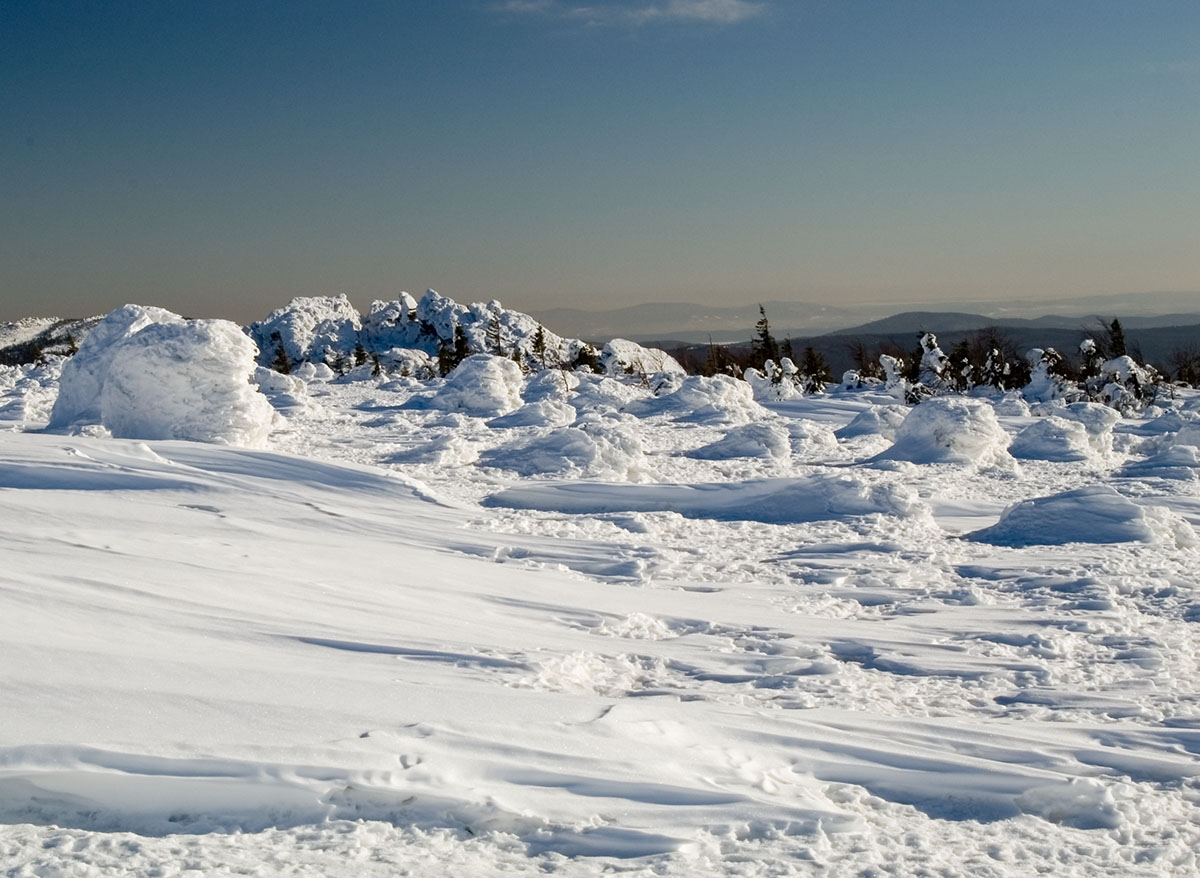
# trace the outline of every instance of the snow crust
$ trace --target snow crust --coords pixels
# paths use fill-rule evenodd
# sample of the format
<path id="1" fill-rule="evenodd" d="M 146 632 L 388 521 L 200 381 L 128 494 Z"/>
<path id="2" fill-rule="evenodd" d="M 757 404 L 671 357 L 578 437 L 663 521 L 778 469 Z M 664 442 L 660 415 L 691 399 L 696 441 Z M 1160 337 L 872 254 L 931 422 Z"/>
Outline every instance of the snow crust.
<path id="1" fill-rule="evenodd" d="M 112 318 L 108 343 L 82 359 L 0 371 L 0 571 L 0 860 L 9 874 L 634 875 L 1189 875 L 1200 869 L 1196 808 L 1200 600 L 1195 392 L 1183 389 L 1141 418 L 1059 398 L 1030 408 L 1013 397 L 896 405 L 895 389 L 861 381 L 820 395 L 756 401 L 746 382 L 658 373 L 525 372 L 506 356 L 471 358 L 444 380 L 428 369 L 435 324 L 516 345 L 538 326 L 490 303 L 464 306 L 431 294 L 383 303 L 361 318 L 354 344 L 387 346 L 412 368 L 376 375 L 373 362 L 338 375 L 322 362 L 300 361 L 289 376 L 253 364 L 252 341 L 223 324 L 136 312 Z M 143 402 L 124 413 L 143 434 L 198 418 L 211 442 L 112 438 L 103 410 L 126 392 Z M 90 375 L 98 416 L 42 433 L 63 387 Z M 892 429 L 902 454 L 874 458 Z M 549 349 L 569 356 L 572 344 L 545 331 Z M 76 383 L 62 411 L 88 403 Z M 260 450 L 219 443 L 264 441 Z"/>

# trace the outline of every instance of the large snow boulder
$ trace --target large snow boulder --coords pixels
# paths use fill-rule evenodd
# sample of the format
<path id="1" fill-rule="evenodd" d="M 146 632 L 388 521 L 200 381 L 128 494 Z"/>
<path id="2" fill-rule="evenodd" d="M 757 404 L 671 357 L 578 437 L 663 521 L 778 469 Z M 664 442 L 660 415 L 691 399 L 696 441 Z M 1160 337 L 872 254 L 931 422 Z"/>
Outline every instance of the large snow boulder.
<path id="1" fill-rule="evenodd" d="M 516 410 L 522 405 L 522 390 L 524 386 L 524 375 L 516 364 L 504 358 L 481 354 L 467 357 L 448 375 L 445 383 L 430 401 L 430 407 L 445 411 L 456 411 L 478 417 L 495 418 Z"/>
<path id="2" fill-rule="evenodd" d="M 270 365 L 281 347 L 292 366 L 304 361 L 321 362 L 341 356 L 350 357 L 358 341 L 361 322 L 359 313 L 345 295 L 322 297 L 295 297 L 288 305 L 274 311 L 264 320 L 252 324 L 246 329 L 260 350 L 259 361 L 262 366 Z"/>
<path id="3" fill-rule="evenodd" d="M 274 411 L 268 400 L 249 383 L 255 368 L 256 345 L 233 323 L 221 320 L 192 320 L 181 323 L 161 323 L 149 325 L 120 344 L 114 352 L 100 396 L 101 422 L 116 438 L 177 439 L 250 446 L 262 446 L 273 425 Z"/>
<path id="4" fill-rule="evenodd" d="M 961 463 L 983 465 L 1011 466 L 1013 461 L 1007 450 L 1009 436 L 999 423 L 991 406 L 981 400 L 956 397 L 937 397 L 926 401 L 912 409 L 901 425 L 896 429 L 894 445 L 876 456 L 875 460 L 904 460 L 916 463 Z"/>
<path id="5" fill-rule="evenodd" d="M 1120 478 L 1182 480 L 1191 481 L 1200 479 L 1200 453 L 1194 444 L 1176 444 L 1144 459 L 1128 463 L 1115 473 Z"/>
<path id="6" fill-rule="evenodd" d="M 1020 431 L 1009 446 L 1009 453 L 1015 458 L 1064 462 L 1086 461 L 1093 456 L 1094 450 L 1090 444 L 1088 431 L 1082 423 L 1058 417 L 1048 417 L 1039 420 Z"/>
<path id="7" fill-rule="evenodd" d="M 1143 507 L 1126 498 L 1109 486 L 1093 485 L 1049 496 L 1023 501 L 1008 507 L 995 525 L 966 535 L 966 539 L 1002 546 L 1061 545 L 1074 542 L 1100 544 L 1130 542 L 1164 544 L 1178 547 L 1196 545 L 1196 534 L 1188 523 L 1164 507 Z"/>
<path id="8" fill-rule="evenodd" d="M 156 323 L 179 324 L 185 319 L 179 315 L 161 308 L 131 304 L 126 304 L 107 315 L 97 324 L 80 346 L 78 352 L 64 364 L 60 380 L 59 394 L 52 411 L 49 424 L 49 429 L 64 429 L 76 424 L 95 424 L 101 422 L 100 397 L 114 354 L 126 340 L 144 328 Z"/>

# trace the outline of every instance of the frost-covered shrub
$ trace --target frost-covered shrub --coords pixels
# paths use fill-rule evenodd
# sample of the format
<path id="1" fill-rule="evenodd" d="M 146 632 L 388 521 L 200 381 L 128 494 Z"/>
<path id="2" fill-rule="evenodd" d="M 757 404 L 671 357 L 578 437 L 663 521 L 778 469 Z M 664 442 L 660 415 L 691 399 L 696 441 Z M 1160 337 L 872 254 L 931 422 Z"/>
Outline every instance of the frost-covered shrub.
<path id="1" fill-rule="evenodd" d="M 980 400 L 947 396 L 930 399 L 913 408 L 896 431 L 893 447 L 876 456 L 877 460 L 904 460 L 920 463 L 948 462 L 1006 466 L 1013 463 L 1007 450 L 1009 436 L 998 422 L 990 405 Z"/>
<path id="2" fill-rule="evenodd" d="M 98 323 L 80 346 L 78 352 L 65 363 L 61 373 L 59 394 L 52 411 L 49 424 L 50 429 L 62 429 L 77 424 L 95 424 L 101 422 L 100 397 L 112 360 L 122 343 L 145 327 L 158 323 L 180 324 L 184 319 L 178 314 L 156 307 L 127 304 L 111 312 Z"/>
<path id="3" fill-rule="evenodd" d="M 770 458 L 780 460 L 788 459 L 791 454 L 791 443 L 788 430 L 778 424 L 770 423 L 752 423 L 732 428 L 719 440 L 686 453 L 688 457 L 707 460 L 723 460 L 743 457 L 756 458 Z"/>
<path id="4" fill-rule="evenodd" d="M 773 402 L 789 400 L 803 395 L 800 372 L 789 358 L 783 357 L 778 363 L 769 359 L 764 362 L 762 371 L 754 368 L 747 368 L 743 375 L 744 380 L 750 385 L 755 399 L 764 402 Z"/>
<path id="5" fill-rule="evenodd" d="M 1088 460 L 1094 453 L 1087 431 L 1083 424 L 1058 417 L 1047 417 L 1030 425 L 1017 434 L 1009 448 L 1009 453 L 1015 458 L 1045 460 L 1063 462 Z"/>
<path id="6" fill-rule="evenodd" d="M 518 409 L 523 403 L 521 394 L 524 384 L 524 375 L 516 364 L 507 359 L 484 354 L 467 357 L 448 375 L 445 383 L 430 400 L 430 407 L 447 411 L 459 411 L 478 417 L 497 417 Z"/>
<path id="7" fill-rule="evenodd" d="M 1030 402 L 1047 402 L 1060 399 L 1077 402 L 1083 395 L 1082 390 L 1065 376 L 1065 364 L 1061 355 L 1052 348 L 1033 348 L 1026 355 L 1031 371 L 1031 378 L 1022 391 L 1025 399 Z"/>
<path id="8" fill-rule="evenodd" d="M 255 369 L 256 346 L 236 325 L 224 320 L 192 320 L 181 323 L 158 323 L 147 326 L 115 347 L 100 396 L 101 422 L 116 438 L 177 439 L 251 446 L 263 445 L 272 427 L 275 412 L 268 401 L 248 382 Z"/>

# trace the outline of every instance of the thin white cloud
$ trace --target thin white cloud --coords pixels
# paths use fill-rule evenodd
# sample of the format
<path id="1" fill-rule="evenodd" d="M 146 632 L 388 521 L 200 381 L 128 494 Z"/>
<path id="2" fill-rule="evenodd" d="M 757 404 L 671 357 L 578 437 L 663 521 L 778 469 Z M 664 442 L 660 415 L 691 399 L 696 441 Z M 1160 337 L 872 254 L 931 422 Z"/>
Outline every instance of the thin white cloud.
<path id="1" fill-rule="evenodd" d="M 766 9 L 766 3 L 758 0 L 666 0 L 662 2 L 633 2 L 600 4 L 573 2 L 569 0 L 506 0 L 495 7 L 503 12 L 575 21 L 591 25 L 626 26 L 636 27 L 659 22 L 697 22 L 725 25 L 736 24 L 759 15 Z"/>

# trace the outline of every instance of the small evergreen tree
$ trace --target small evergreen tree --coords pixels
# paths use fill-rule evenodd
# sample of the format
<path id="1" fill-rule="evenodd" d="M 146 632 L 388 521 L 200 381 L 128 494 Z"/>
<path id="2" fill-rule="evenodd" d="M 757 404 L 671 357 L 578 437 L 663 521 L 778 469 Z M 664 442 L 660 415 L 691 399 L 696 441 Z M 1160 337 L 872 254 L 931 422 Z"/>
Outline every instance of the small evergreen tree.
<path id="1" fill-rule="evenodd" d="M 792 340 L 789 336 L 780 348 L 780 352 L 781 358 L 787 358 L 795 362 L 797 358 L 795 354 Z"/>
<path id="2" fill-rule="evenodd" d="M 361 341 L 356 344 L 354 351 L 354 364 L 356 368 L 363 365 L 368 361 L 368 355 L 366 350 Z"/>
<path id="3" fill-rule="evenodd" d="M 461 325 L 456 323 L 454 328 L 453 343 L 455 365 L 456 365 L 471 355 L 470 345 L 466 334 Z"/>
<path id="4" fill-rule="evenodd" d="M 279 373 L 284 374 L 290 374 L 291 370 L 291 364 L 283 345 L 280 344 L 276 346 L 274 357 L 270 368 Z"/>
<path id="5" fill-rule="evenodd" d="M 544 327 L 539 323 L 532 341 L 532 354 L 535 364 L 538 369 L 543 369 L 547 368 L 547 342 Z"/>
<path id="6" fill-rule="evenodd" d="M 454 369 L 457 364 L 454 357 L 454 348 L 453 343 L 449 340 L 443 339 L 439 341 L 437 357 L 437 364 L 439 375 L 443 377 L 447 375 Z"/>
<path id="7" fill-rule="evenodd" d="M 572 367 L 576 369 L 584 368 L 593 373 L 599 373 L 601 370 L 599 355 L 595 347 L 588 343 L 586 343 L 581 346 L 573 363 Z"/>
<path id="8" fill-rule="evenodd" d="M 377 377 L 383 374 L 380 356 L 376 353 L 372 353 L 370 357 L 372 364 L 372 376 Z"/>
<path id="9" fill-rule="evenodd" d="M 799 371 L 801 377 L 800 386 L 805 393 L 811 393 L 824 392 L 825 386 L 833 380 L 833 376 L 823 355 L 811 345 L 807 345 L 803 354 L 803 361 Z"/>
<path id="10" fill-rule="evenodd" d="M 502 342 L 499 318 L 497 314 L 493 313 L 489 319 L 486 331 L 486 346 L 488 351 L 493 354 L 501 357 L 505 356 Z"/>
<path id="11" fill-rule="evenodd" d="M 1114 358 L 1127 355 L 1127 345 L 1123 329 L 1118 319 L 1114 317 L 1109 325 L 1108 338 L 1109 357 Z"/>
<path id="12" fill-rule="evenodd" d="M 752 362 L 759 368 L 765 367 L 766 360 L 778 361 L 780 357 L 779 347 L 775 339 L 770 333 L 769 324 L 764 307 L 759 304 L 760 318 L 755 324 L 756 336 L 751 343 Z"/>

